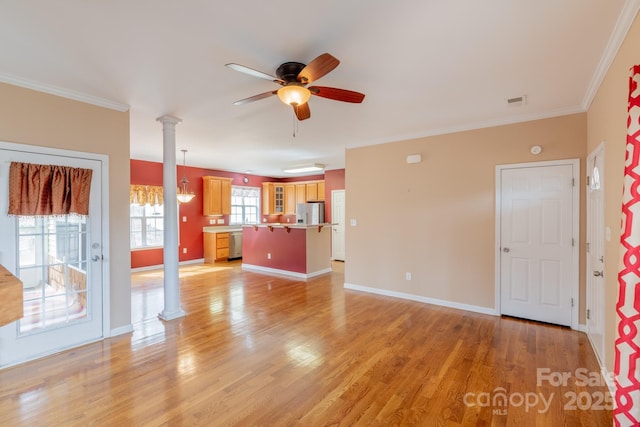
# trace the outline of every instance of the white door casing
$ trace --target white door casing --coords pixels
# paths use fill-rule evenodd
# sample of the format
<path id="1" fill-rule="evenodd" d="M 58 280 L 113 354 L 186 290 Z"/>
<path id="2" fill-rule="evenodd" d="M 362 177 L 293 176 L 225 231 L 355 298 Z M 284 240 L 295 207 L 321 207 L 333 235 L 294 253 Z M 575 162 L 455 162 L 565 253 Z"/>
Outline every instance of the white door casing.
<path id="1" fill-rule="evenodd" d="M 332 260 L 345 261 L 345 190 L 332 190 L 331 194 L 332 210 Z"/>
<path id="2" fill-rule="evenodd" d="M 604 351 L 605 333 L 604 318 L 605 314 L 604 305 L 605 300 L 604 255 L 605 226 L 604 219 L 604 154 L 604 143 L 601 143 L 587 158 L 587 179 L 586 188 L 587 220 L 586 289 L 586 318 L 587 334 L 601 366 L 604 366 Z"/>
<path id="3" fill-rule="evenodd" d="M 106 156 L 0 142 L 0 186 L 8 188 L 8 172 L 11 161 L 26 162 L 38 164 L 52 164 L 93 169 L 90 198 L 90 211 L 86 221 L 86 234 L 85 243 L 79 250 L 83 257 L 79 262 L 86 272 L 87 291 L 85 295 L 86 315 L 60 323 L 31 330 L 25 327 L 26 315 L 21 326 L 19 321 L 0 327 L 0 367 L 5 367 L 97 340 L 108 335 L 108 286 L 105 282 L 109 275 L 105 273 L 103 254 L 108 253 L 108 238 L 104 237 L 108 229 L 108 222 L 103 216 L 105 199 L 108 195 L 103 190 L 108 168 L 108 160 Z M 0 230 L 3 230 L 3 238 L 0 242 L 0 262 L 19 277 L 24 268 L 18 265 L 20 256 L 18 252 L 18 218 L 7 216 L 8 196 L 5 191 L 5 197 L 0 197 Z M 53 239 L 44 235 L 45 240 Z M 25 296 L 29 290 L 25 287 Z M 60 219 L 55 222 L 60 225 Z"/>
<path id="4" fill-rule="evenodd" d="M 578 328 L 578 228 L 579 218 L 578 205 L 579 159 L 496 166 L 496 291 L 497 313 Z"/>

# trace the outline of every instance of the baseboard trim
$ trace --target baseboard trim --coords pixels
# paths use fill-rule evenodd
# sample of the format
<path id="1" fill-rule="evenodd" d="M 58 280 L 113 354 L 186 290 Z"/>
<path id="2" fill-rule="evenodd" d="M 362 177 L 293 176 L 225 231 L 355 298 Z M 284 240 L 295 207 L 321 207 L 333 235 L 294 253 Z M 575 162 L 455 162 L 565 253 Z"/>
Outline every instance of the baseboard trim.
<path id="1" fill-rule="evenodd" d="M 331 268 L 325 269 L 310 273 L 305 273 L 295 272 L 250 264 L 242 263 L 242 269 L 245 270 L 264 273 L 282 275 L 296 278 L 301 279 L 306 279 L 315 277 L 324 274 L 331 272 L 332 270 Z"/>
<path id="2" fill-rule="evenodd" d="M 110 330 L 110 337 L 112 337 L 125 334 L 130 333 L 134 331 L 133 325 L 132 324 L 129 324 L 116 328 Z"/>
<path id="3" fill-rule="evenodd" d="M 478 306 L 437 299 L 411 294 L 369 287 L 348 283 L 344 282 L 344 288 L 347 289 L 354 290 L 386 296 L 404 299 L 419 302 L 456 309 L 468 311 L 488 315 L 499 316 L 499 313 L 494 309 Z"/>
<path id="4" fill-rule="evenodd" d="M 160 264 L 158 265 L 146 266 L 142 267 L 132 268 L 131 271 L 132 273 L 137 272 L 147 271 L 161 269 L 164 267 L 164 264 Z M 202 259 L 197 259 L 178 262 L 180 266 L 193 264 L 197 264 L 204 263 L 204 258 L 200 258 Z"/>
<path id="5" fill-rule="evenodd" d="M 601 374 L 608 388 L 609 392 L 610 393 L 615 405 L 615 397 L 616 387 L 614 379 L 614 374 L 609 372 L 606 368 L 605 366 L 601 366 Z"/>

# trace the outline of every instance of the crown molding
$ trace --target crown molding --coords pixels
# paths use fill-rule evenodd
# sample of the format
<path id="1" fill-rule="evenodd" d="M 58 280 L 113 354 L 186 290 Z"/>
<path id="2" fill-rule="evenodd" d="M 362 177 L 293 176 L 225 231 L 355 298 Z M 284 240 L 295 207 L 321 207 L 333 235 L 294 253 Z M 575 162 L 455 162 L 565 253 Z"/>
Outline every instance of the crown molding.
<path id="1" fill-rule="evenodd" d="M 0 73 L 0 82 L 9 84 L 65 98 L 114 110 L 121 112 L 129 111 L 130 106 L 119 102 L 99 97 L 89 95 L 76 91 L 34 81 L 19 77 L 6 74 Z"/>
<path id="2" fill-rule="evenodd" d="M 618 52 L 624 40 L 640 9 L 640 0 L 627 0 L 618 19 L 590 83 L 582 103 L 584 110 L 588 110 L 595 96 Z"/>
<path id="3" fill-rule="evenodd" d="M 494 119 L 476 122 L 472 122 L 450 127 L 436 128 L 422 132 L 403 134 L 399 134 L 377 139 L 369 140 L 365 143 L 356 145 L 356 144 L 347 145 L 347 148 L 354 148 L 369 145 L 375 145 L 408 140 L 449 134 L 470 131 L 487 128 L 521 123 L 583 113 L 587 112 L 581 106 L 577 106 L 536 113 L 527 114 L 511 117 Z"/>

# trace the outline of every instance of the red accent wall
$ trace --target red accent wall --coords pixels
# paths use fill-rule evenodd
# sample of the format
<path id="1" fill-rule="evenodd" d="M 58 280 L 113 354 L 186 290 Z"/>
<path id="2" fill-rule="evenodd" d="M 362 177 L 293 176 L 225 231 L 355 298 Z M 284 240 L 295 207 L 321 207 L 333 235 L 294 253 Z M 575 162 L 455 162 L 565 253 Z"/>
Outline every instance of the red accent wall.
<path id="1" fill-rule="evenodd" d="M 288 233 L 285 228 L 272 228 L 271 232 L 268 227 L 243 227 L 243 263 L 259 266 L 302 273 L 306 274 L 306 229 L 299 229 L 291 228 Z M 271 259 L 268 259 L 268 253 L 271 253 Z"/>
<path id="2" fill-rule="evenodd" d="M 203 193 L 203 185 L 202 176 L 216 176 L 233 178 L 232 184 L 250 186 L 262 188 L 262 182 L 278 180 L 273 178 L 201 168 L 177 166 L 177 177 L 179 181 L 185 173 L 189 181 L 189 189 L 195 193 L 196 197 L 189 203 L 179 205 L 178 213 L 179 219 L 179 236 L 180 240 L 179 261 L 185 261 L 204 258 L 202 227 L 212 226 L 209 220 L 223 218 L 225 223 L 220 226 L 229 226 L 229 216 L 217 217 L 204 216 L 202 207 Z M 131 159 L 130 166 L 131 184 L 148 185 L 163 185 L 163 163 Z M 163 264 L 163 248 L 158 248 L 151 249 L 131 250 L 131 268 L 137 268 Z M 243 183 L 242 180 L 245 176 L 249 179 L 249 183 Z M 183 253 L 183 248 L 187 248 L 187 254 Z"/>
<path id="3" fill-rule="evenodd" d="M 332 210 L 331 201 L 331 191 L 345 189 L 345 169 L 340 169 L 336 170 L 331 170 L 325 171 L 324 179 L 325 181 L 325 221 L 331 224 L 332 220 L 331 215 Z"/>
<path id="4" fill-rule="evenodd" d="M 344 169 L 333 171 L 326 171 L 324 175 L 317 175 L 283 179 L 193 167 L 178 165 L 177 170 L 177 176 L 178 182 L 185 173 L 189 181 L 189 189 L 195 193 L 196 197 L 189 203 L 179 205 L 178 213 L 179 217 L 179 234 L 180 240 L 179 261 L 186 261 L 200 259 L 204 257 L 202 228 L 206 226 L 216 226 L 209 223 L 211 219 L 224 218 L 224 226 L 229 226 L 229 216 L 215 217 L 208 217 L 203 215 L 202 202 L 203 187 L 202 176 L 216 176 L 233 178 L 232 184 L 262 188 L 262 182 L 289 182 L 325 179 L 325 220 L 330 223 L 330 203 L 331 189 L 344 189 Z M 163 185 L 163 163 L 131 159 L 130 164 L 130 184 L 147 185 Z M 163 248 L 131 250 L 131 267 L 136 268 L 159 265 L 163 264 Z M 268 222 L 281 222 L 286 223 L 286 215 L 271 215 L 267 217 Z M 290 222 L 295 223 L 295 216 L 289 216 Z M 244 177 L 249 179 L 248 183 L 241 182 Z M 187 253 L 183 254 L 183 248 L 187 248 Z M 186 222 L 182 221 L 186 216 Z"/>
<path id="5" fill-rule="evenodd" d="M 278 179 L 275 181 L 280 182 L 296 182 L 305 181 L 322 180 L 324 179 L 324 175 L 320 175 L 302 176 L 298 177 L 294 177 Z"/>

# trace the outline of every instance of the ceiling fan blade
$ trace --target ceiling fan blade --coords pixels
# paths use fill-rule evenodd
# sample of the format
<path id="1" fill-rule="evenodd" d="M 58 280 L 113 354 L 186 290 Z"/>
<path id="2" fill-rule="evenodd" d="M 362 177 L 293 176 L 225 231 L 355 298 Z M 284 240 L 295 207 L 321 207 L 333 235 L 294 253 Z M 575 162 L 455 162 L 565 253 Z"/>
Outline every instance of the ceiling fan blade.
<path id="1" fill-rule="evenodd" d="M 340 61 L 328 53 L 325 53 L 314 59 L 301 70 L 297 77 L 298 81 L 307 84 L 319 79 L 334 69 L 339 65 Z"/>
<path id="2" fill-rule="evenodd" d="M 312 86 L 308 88 L 312 94 L 317 96 L 340 101 L 354 103 L 361 103 L 366 95 L 358 92 L 348 90 L 329 87 Z"/>
<path id="3" fill-rule="evenodd" d="M 285 82 L 281 80 L 276 77 L 262 72 L 242 65 L 234 63 L 225 64 L 225 66 L 234 70 L 256 77 L 272 81 L 279 84 L 284 84 Z"/>
<path id="4" fill-rule="evenodd" d="M 296 115 L 297 119 L 301 121 L 310 118 L 311 115 L 310 110 L 308 103 L 309 102 L 307 102 L 303 104 L 298 106 L 299 105 L 293 105 L 293 108 Z"/>
<path id="5" fill-rule="evenodd" d="M 233 105 L 241 105 L 273 96 L 273 95 L 277 94 L 277 91 L 269 91 L 243 99 L 234 102 Z"/>

